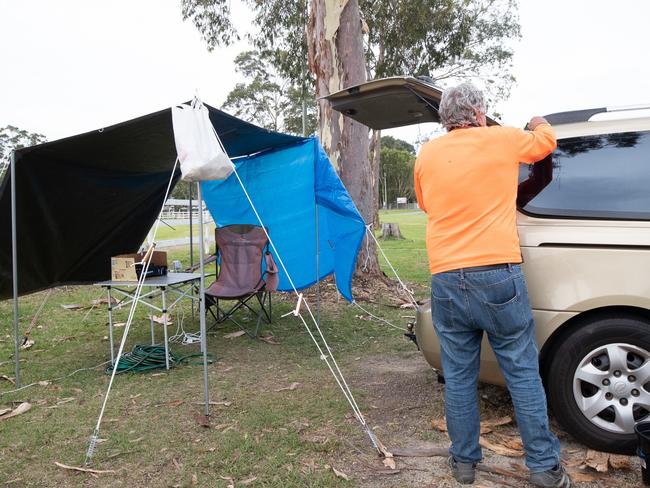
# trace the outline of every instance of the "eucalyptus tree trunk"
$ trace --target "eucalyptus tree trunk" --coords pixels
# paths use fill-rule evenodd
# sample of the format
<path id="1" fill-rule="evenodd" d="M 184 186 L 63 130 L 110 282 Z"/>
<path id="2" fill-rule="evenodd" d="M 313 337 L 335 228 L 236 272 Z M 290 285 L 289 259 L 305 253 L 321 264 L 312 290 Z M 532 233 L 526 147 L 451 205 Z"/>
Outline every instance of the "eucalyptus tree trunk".
<path id="1" fill-rule="evenodd" d="M 316 77 L 316 97 L 322 97 L 348 86 L 366 82 L 366 65 L 363 46 L 362 24 L 357 0 L 311 0 L 310 16 L 308 28 L 310 70 Z M 319 138 L 366 223 L 374 223 L 376 210 L 375 177 L 369 157 L 369 128 L 333 111 L 328 101 L 319 100 Z M 366 238 L 362 247 L 357 265 L 356 273 L 380 274 L 375 245 Z"/>

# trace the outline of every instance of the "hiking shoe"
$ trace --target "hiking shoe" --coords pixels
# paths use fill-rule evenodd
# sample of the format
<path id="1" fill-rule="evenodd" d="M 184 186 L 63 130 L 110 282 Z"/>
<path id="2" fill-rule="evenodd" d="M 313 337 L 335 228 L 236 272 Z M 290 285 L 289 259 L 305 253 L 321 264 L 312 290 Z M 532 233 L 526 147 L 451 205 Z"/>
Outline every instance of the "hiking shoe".
<path id="1" fill-rule="evenodd" d="M 529 479 L 530 483 L 538 487 L 545 488 L 570 488 L 573 486 L 570 478 L 561 465 L 557 465 L 555 468 L 541 472 L 531 473 Z"/>
<path id="2" fill-rule="evenodd" d="M 448 464 L 451 470 L 453 476 L 459 483 L 464 484 L 472 484 L 475 479 L 475 463 L 463 463 L 457 462 L 451 455 L 448 459 Z"/>

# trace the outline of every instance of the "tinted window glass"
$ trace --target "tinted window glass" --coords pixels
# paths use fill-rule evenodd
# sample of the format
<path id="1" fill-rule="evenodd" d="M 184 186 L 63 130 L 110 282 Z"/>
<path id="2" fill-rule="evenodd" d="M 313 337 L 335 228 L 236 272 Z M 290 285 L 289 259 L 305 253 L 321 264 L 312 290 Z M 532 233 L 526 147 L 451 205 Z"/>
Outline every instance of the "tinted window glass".
<path id="1" fill-rule="evenodd" d="M 637 219 L 650 220 L 650 132 L 644 131 L 570 138 L 559 141 L 557 150 L 546 159 L 533 165 L 521 165 L 519 176 L 518 207 L 528 213 L 546 216 L 603 218 L 608 219 Z"/>

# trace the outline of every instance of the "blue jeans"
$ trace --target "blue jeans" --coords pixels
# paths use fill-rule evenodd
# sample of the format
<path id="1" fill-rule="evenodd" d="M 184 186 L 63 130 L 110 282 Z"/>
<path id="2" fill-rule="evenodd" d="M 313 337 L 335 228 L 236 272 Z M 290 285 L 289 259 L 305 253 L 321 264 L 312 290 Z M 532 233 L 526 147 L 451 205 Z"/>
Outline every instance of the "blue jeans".
<path id="1" fill-rule="evenodd" d="M 467 463 L 479 462 L 483 456 L 479 445 L 480 425 L 477 392 L 481 344 L 484 330 L 495 354 L 511 395 L 518 425 L 526 455 L 526 464 L 532 473 L 551 469 L 559 463 L 560 446 L 557 438 L 549 429 L 546 398 L 539 374 L 538 357 L 533 320 L 525 280 L 519 264 L 482 271 L 456 270 L 432 275 L 431 292 L 432 296 L 431 307 L 433 323 L 441 345 L 441 356 L 445 381 L 445 411 L 448 430 L 452 443 L 450 452 L 458 462 Z"/>

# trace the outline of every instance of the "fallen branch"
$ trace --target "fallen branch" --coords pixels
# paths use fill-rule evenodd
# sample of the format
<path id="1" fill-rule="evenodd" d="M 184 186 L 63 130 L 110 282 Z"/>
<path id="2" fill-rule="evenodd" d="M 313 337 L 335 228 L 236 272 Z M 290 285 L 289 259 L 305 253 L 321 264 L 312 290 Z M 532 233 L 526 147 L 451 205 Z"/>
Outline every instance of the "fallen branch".
<path id="1" fill-rule="evenodd" d="M 32 405 L 28 402 L 23 402 L 17 407 L 11 411 L 0 416 L 0 420 L 4 420 L 21 414 L 26 412 L 31 409 Z"/>
<path id="2" fill-rule="evenodd" d="M 54 462 L 57 466 L 64 469 L 82 472 L 93 474 L 112 474 L 117 472 L 113 470 L 98 470 L 73 466 L 69 466 L 58 462 Z"/>
<path id="3" fill-rule="evenodd" d="M 419 448 L 393 448 L 391 452 L 394 456 L 403 457 L 423 457 L 444 456 L 448 456 L 449 452 L 448 448 L 433 446 L 429 447 Z"/>
<path id="4" fill-rule="evenodd" d="M 528 476 L 523 475 L 519 473 L 502 468 L 494 465 L 484 464 L 481 463 L 476 466 L 476 469 L 483 472 L 505 476 L 507 476 L 524 481 L 528 481 Z"/>

